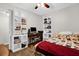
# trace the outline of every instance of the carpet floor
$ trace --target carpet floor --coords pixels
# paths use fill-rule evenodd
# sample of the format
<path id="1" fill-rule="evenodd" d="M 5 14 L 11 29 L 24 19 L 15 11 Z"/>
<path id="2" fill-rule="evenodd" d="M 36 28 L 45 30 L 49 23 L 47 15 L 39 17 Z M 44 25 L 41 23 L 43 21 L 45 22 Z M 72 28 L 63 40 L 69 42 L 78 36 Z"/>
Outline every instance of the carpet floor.
<path id="1" fill-rule="evenodd" d="M 10 51 L 10 56 L 35 56 L 34 51 L 35 53 L 34 46 L 35 45 L 29 45 L 28 47 L 22 50 L 15 52 L 14 53 Z"/>

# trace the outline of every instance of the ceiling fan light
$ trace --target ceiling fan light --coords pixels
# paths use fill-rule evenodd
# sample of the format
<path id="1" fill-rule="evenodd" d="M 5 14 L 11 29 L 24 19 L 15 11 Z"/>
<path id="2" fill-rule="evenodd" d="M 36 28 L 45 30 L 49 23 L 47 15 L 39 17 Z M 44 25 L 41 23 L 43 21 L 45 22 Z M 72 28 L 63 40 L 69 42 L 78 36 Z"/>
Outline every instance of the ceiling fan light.
<path id="1" fill-rule="evenodd" d="M 45 7 L 43 2 L 42 4 L 41 2 L 41 7 Z"/>
<path id="2" fill-rule="evenodd" d="M 44 3 L 44 6 L 47 8 L 51 7 L 47 4 L 45 3 Z"/>
<path id="3" fill-rule="evenodd" d="M 34 8 L 37 9 L 39 7 L 37 6 Z"/>
<path id="4" fill-rule="evenodd" d="M 37 6 L 36 4 L 35 9 L 37 9 L 39 7 L 44 7 L 49 8 L 50 6 L 46 3 L 37 3 Z"/>
<path id="5" fill-rule="evenodd" d="M 41 3 L 37 3 L 37 6 L 41 6 Z"/>

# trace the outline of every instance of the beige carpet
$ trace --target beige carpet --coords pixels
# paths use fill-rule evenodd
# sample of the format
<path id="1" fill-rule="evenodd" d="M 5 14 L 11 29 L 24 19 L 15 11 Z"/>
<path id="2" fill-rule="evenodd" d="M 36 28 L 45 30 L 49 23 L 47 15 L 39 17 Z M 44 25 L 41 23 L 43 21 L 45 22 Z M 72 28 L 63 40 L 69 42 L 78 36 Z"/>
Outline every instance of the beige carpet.
<path id="1" fill-rule="evenodd" d="M 26 48 L 21 50 L 14 53 L 11 51 L 10 52 L 9 56 L 44 56 L 44 55 L 40 53 L 35 51 L 34 46 L 36 44 L 32 44 L 30 45 Z M 9 48 L 9 45 L 6 45 L 7 48 Z"/>

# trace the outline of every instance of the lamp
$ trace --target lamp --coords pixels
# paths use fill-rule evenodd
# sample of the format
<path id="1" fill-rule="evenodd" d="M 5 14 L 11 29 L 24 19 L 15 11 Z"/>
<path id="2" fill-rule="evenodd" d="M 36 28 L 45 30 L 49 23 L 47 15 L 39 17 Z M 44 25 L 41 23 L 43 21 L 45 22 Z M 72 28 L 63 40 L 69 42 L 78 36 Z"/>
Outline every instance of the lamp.
<path id="1" fill-rule="evenodd" d="M 39 7 L 44 7 L 49 8 L 50 6 L 46 3 L 37 3 L 37 6 L 36 4 L 35 9 L 37 9 Z"/>

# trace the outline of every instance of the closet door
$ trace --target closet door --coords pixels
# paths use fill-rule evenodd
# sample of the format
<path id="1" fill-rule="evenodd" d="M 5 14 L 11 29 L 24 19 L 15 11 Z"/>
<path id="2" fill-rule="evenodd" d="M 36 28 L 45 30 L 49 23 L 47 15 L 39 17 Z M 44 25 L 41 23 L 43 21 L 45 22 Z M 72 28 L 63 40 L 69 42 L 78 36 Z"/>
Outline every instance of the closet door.
<path id="1" fill-rule="evenodd" d="M 8 44 L 9 42 L 9 14 L 4 11 L 0 11 L 0 44 Z"/>

